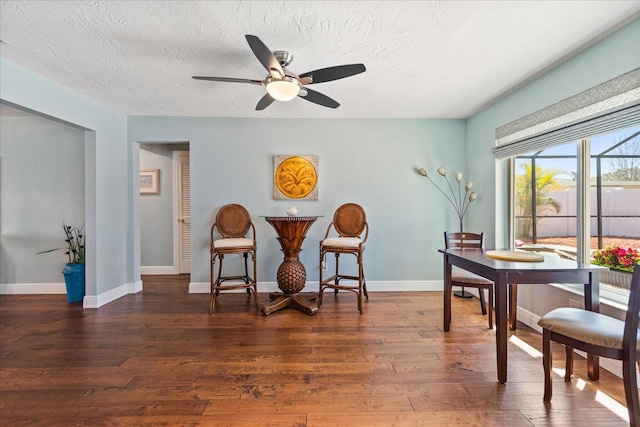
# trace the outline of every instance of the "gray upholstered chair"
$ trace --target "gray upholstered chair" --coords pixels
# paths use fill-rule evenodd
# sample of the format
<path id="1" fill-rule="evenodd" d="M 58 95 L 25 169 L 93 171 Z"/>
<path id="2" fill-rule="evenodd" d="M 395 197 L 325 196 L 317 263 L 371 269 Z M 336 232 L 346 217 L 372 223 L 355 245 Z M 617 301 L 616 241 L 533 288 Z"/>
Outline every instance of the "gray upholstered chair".
<path id="1" fill-rule="evenodd" d="M 542 317 L 538 323 L 543 329 L 543 363 L 545 380 L 544 401 L 550 403 L 552 396 L 552 361 L 551 340 L 565 345 L 566 361 L 565 381 L 570 381 L 573 370 L 573 349 L 575 348 L 597 356 L 622 360 L 622 371 L 626 402 L 632 427 L 640 427 L 640 407 L 638 399 L 637 372 L 637 362 L 640 355 L 640 332 L 638 326 L 640 307 L 640 266 L 636 265 L 631 281 L 630 294 L 625 321 L 612 318 L 605 315 L 581 309 L 564 307 L 553 310 Z"/>
<path id="2" fill-rule="evenodd" d="M 320 242 L 320 268 L 318 306 L 322 304 L 324 289 L 333 289 L 335 294 L 340 290 L 347 290 L 357 294 L 358 309 L 361 315 L 363 311 L 363 295 L 368 299 L 363 263 L 363 254 L 369 230 L 365 212 L 361 206 L 354 203 L 348 203 L 339 207 L 334 214 L 333 220 L 328 227 L 325 236 Z M 350 254 L 356 256 L 358 275 L 346 275 L 339 272 L 339 258 L 341 254 Z M 323 263 L 327 253 L 335 253 L 335 274 L 328 278 L 323 278 Z M 337 236 L 329 237 L 332 227 L 337 232 Z M 356 283 L 340 283 L 344 279 L 356 281 Z"/>
<path id="3" fill-rule="evenodd" d="M 464 292 L 464 287 L 478 288 L 481 310 L 483 315 L 488 314 L 488 320 L 489 328 L 493 329 L 494 284 L 492 281 L 477 275 L 455 266 L 452 266 L 452 286 L 461 286 Z M 470 233 L 466 232 L 460 233 L 444 232 L 445 249 L 454 248 L 471 248 L 484 249 L 484 233 Z M 484 293 L 484 289 L 488 290 L 488 308 L 485 302 Z"/>
<path id="4" fill-rule="evenodd" d="M 257 290 L 257 264 L 256 257 L 257 247 L 255 237 L 255 228 L 251 220 L 249 213 L 243 206 L 236 204 L 228 204 L 219 209 L 214 223 L 211 228 L 210 239 L 210 293 L 209 315 L 215 308 L 216 298 L 221 291 L 246 288 L 247 294 L 253 292 L 254 304 L 258 309 Z M 244 274 L 222 276 L 222 267 L 224 255 L 241 254 L 244 259 Z M 248 258 L 250 254 L 253 262 L 253 277 L 249 276 L 248 265 Z M 214 269 L 216 261 L 219 261 L 217 277 L 214 277 Z M 251 230 L 251 236 L 247 236 Z M 223 283 L 229 281 L 233 283 Z"/>

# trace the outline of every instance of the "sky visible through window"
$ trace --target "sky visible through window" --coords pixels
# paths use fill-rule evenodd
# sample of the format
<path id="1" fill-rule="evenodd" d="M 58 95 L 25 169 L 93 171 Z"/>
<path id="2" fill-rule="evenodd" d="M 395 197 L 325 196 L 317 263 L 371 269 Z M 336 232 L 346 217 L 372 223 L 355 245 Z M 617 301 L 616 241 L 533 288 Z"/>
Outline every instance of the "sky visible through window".
<path id="1" fill-rule="evenodd" d="M 635 133 L 640 131 L 640 125 L 611 133 L 591 137 L 591 151 L 592 155 L 598 155 L 617 143 Z M 551 169 L 558 169 L 562 171 L 558 178 L 563 178 L 573 179 L 571 172 L 576 172 L 575 167 L 576 163 L 573 160 L 564 158 L 556 159 L 550 159 L 548 158 L 544 160 L 544 167 Z M 541 154 L 543 156 L 577 156 L 577 147 L 576 143 L 570 143 L 544 150 Z M 602 173 L 605 174 L 612 172 L 614 167 L 613 163 L 605 160 L 602 164 Z M 534 154 L 528 152 L 525 156 Z M 637 146 L 640 151 L 640 142 Z M 640 140 L 640 135 L 635 138 Z M 640 155 L 640 152 L 634 154 Z M 570 164 L 570 168 L 566 167 Z"/>

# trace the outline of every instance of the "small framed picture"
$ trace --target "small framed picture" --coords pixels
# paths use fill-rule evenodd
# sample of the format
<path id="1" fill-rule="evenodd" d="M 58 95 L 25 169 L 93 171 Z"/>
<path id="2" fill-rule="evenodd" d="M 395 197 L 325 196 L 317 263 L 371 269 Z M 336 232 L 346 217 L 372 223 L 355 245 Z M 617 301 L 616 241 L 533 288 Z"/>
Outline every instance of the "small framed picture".
<path id="1" fill-rule="evenodd" d="M 140 194 L 159 194 L 159 169 L 145 169 L 140 171 Z"/>

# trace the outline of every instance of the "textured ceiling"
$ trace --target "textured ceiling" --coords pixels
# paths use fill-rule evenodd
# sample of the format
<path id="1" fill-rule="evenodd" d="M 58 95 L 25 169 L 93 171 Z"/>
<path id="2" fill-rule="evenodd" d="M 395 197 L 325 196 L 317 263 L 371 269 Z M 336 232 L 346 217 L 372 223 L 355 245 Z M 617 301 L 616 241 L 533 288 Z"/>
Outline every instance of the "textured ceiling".
<path id="1" fill-rule="evenodd" d="M 466 118 L 545 70 L 640 15 L 640 1 L 296 1 L 0 1 L 0 53 L 3 57 L 128 115 L 168 115 L 230 117 L 389 118 Z M 368 71 L 345 79 L 317 84 L 312 88 L 341 102 L 341 107 L 332 110 L 297 98 L 290 102 L 276 102 L 262 112 L 253 110 L 265 92 L 263 87 L 247 84 L 195 81 L 192 75 L 262 79 L 267 74 L 248 46 L 244 34 L 255 34 L 272 50 L 289 50 L 295 57 L 289 68 L 297 74 L 334 65 L 364 63 Z"/>

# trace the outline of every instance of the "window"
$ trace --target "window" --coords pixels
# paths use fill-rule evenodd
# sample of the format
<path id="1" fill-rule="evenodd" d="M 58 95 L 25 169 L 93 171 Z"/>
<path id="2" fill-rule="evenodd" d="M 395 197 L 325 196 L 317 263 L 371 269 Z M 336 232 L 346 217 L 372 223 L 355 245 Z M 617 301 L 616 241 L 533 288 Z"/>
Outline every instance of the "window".
<path id="1" fill-rule="evenodd" d="M 552 252 L 562 257 L 588 262 L 596 251 L 607 247 L 640 248 L 640 125 L 599 135 L 587 135 L 581 140 L 517 156 L 513 160 L 513 230 L 516 246 L 526 249 Z M 628 289 L 628 282 L 619 282 L 605 275 L 600 279 L 604 286 L 615 286 Z M 581 213 L 580 199 L 584 200 L 585 212 Z M 579 185 L 583 181 L 589 185 Z"/>

